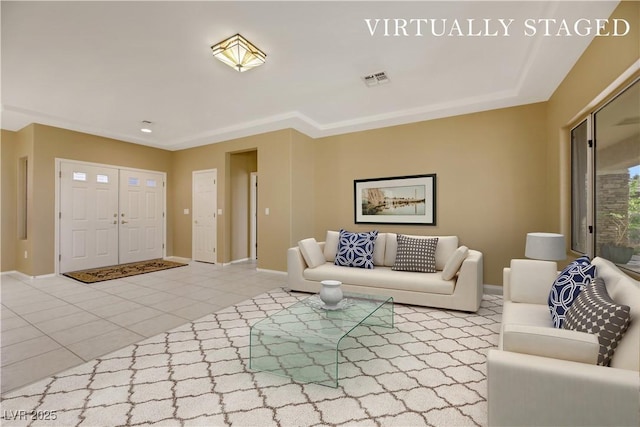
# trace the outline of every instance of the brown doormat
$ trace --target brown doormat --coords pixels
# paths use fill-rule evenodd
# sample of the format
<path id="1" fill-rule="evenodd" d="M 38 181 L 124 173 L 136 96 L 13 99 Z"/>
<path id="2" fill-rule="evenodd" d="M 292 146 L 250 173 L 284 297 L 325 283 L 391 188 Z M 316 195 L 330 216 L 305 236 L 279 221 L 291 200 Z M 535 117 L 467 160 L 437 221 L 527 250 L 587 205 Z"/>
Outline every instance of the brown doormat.
<path id="1" fill-rule="evenodd" d="M 64 273 L 63 275 L 84 283 L 93 283 L 147 273 L 157 271 L 189 265 L 187 264 L 160 259 L 156 259 L 145 261 L 90 269 Z"/>

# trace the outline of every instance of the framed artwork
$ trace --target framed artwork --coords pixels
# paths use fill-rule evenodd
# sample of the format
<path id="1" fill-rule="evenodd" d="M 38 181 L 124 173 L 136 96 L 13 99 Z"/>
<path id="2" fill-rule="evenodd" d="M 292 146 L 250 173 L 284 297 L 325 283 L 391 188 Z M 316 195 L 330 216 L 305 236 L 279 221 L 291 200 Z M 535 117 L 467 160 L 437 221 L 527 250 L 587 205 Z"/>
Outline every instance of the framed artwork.
<path id="1" fill-rule="evenodd" d="M 413 224 L 424 225 L 436 225 L 436 174 L 354 180 L 354 201 L 355 223 Z"/>

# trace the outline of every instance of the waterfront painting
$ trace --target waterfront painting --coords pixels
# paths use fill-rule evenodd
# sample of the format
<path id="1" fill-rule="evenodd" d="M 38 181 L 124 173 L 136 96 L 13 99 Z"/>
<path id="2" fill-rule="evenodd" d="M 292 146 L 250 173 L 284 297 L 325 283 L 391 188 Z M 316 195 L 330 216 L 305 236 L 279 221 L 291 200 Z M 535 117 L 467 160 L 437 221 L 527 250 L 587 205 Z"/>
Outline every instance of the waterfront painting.
<path id="1" fill-rule="evenodd" d="M 374 179 L 354 180 L 355 223 L 389 223 L 435 225 L 435 192 L 436 174 L 401 177 L 379 178 Z"/>

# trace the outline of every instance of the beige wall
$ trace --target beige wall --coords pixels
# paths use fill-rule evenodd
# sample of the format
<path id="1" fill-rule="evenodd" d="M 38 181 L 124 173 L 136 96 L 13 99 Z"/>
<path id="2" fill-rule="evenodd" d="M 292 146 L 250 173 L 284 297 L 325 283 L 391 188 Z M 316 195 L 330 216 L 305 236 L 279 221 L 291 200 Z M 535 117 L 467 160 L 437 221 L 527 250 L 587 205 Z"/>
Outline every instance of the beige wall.
<path id="1" fill-rule="evenodd" d="M 1 179 L 0 183 L 1 187 L 0 191 L 2 196 L 0 202 L 1 222 L 0 271 L 7 271 L 16 270 L 17 236 L 17 214 L 16 210 L 17 196 L 17 161 L 18 157 L 15 153 L 18 148 L 18 134 L 14 132 L 2 130 L 0 136 L 0 158 L 1 162 L 0 167 L 2 171 Z"/>
<path id="2" fill-rule="evenodd" d="M 315 237 L 323 240 L 326 229 L 376 230 L 427 235 L 458 235 L 461 243 L 484 253 L 485 283 L 502 284 L 502 268 L 508 265 L 510 258 L 523 256 L 526 232 L 543 229 L 545 222 L 544 212 L 546 164 L 546 145 L 544 141 L 546 106 L 542 103 L 491 111 L 326 138 L 316 142 L 316 206 L 323 207 L 316 212 Z M 412 175 L 437 173 L 437 226 L 415 226 L 364 224 L 354 225 L 353 180 L 358 179 Z"/>
<path id="3" fill-rule="evenodd" d="M 19 238 L 17 231 L 18 225 L 17 213 L 18 181 L 18 160 L 26 156 L 28 164 L 27 183 L 34 183 L 34 125 L 30 125 L 17 132 L 2 131 L 2 240 L 1 263 L 2 271 L 16 270 L 26 272 L 32 270 L 34 265 L 33 252 L 34 242 L 33 225 L 37 217 L 35 213 L 33 185 L 27 185 L 27 210 L 26 214 L 27 234 L 26 239 Z M 5 190 L 9 186 L 13 188 Z"/>
<path id="4" fill-rule="evenodd" d="M 291 155 L 291 183 L 292 205 L 293 213 L 291 227 L 291 243 L 294 244 L 303 239 L 313 236 L 316 217 L 316 211 L 319 209 L 331 209 L 331 206 L 316 205 L 316 177 L 315 173 L 316 167 L 315 154 L 316 141 L 309 137 L 293 130 L 292 136 Z M 323 170 L 324 173 L 331 173 L 331 170 Z"/>
<path id="5" fill-rule="evenodd" d="M 240 139 L 174 152 L 174 168 L 175 202 L 173 206 L 175 243 L 173 255 L 190 258 L 192 249 L 191 226 L 191 215 L 183 215 L 183 209 L 191 207 L 192 172 L 198 170 L 217 169 L 218 181 L 218 208 L 224 212 L 218 219 L 217 258 L 219 263 L 226 263 L 232 261 L 232 222 L 228 216 L 232 211 L 231 186 L 232 177 L 231 159 L 235 152 L 257 151 L 257 170 L 259 175 L 258 224 L 258 264 L 259 268 L 286 271 L 286 259 L 283 255 L 290 244 L 291 202 L 290 157 L 292 130 L 281 130 Z M 268 206 L 270 215 L 264 213 Z"/>
<path id="6" fill-rule="evenodd" d="M 584 119 L 590 110 L 581 114 L 584 110 L 633 64 L 640 59 L 640 1 L 622 1 L 611 17 L 626 19 L 631 27 L 629 34 L 623 37 L 597 37 L 591 44 L 559 86 L 548 102 L 548 117 L 546 137 L 548 147 L 547 152 L 548 173 L 546 209 L 547 227 L 550 231 L 563 232 L 567 237 L 568 247 L 570 247 L 570 202 L 571 198 L 570 181 L 570 129 Z M 621 88 L 615 88 L 612 93 L 616 92 Z"/>
<path id="7" fill-rule="evenodd" d="M 166 172 L 168 181 L 171 182 L 171 152 L 82 133 L 37 124 L 33 124 L 18 132 L 18 139 L 13 157 L 14 164 L 22 155 L 29 155 L 29 170 L 32 175 L 28 187 L 29 198 L 27 227 L 28 237 L 26 241 L 13 237 L 16 250 L 15 263 L 13 269 L 4 263 L 7 259 L 4 254 L 5 243 L 11 248 L 11 243 L 6 241 L 3 232 L 3 262 L 2 269 L 5 271 L 14 269 L 33 276 L 53 273 L 55 269 L 54 261 L 55 249 L 55 186 L 57 182 L 55 175 L 55 159 L 59 158 Z M 16 207 L 15 197 L 12 202 L 3 191 L 2 198 L 3 207 L 7 203 L 15 213 Z M 172 237 L 167 235 L 167 253 L 171 254 Z M 171 205 L 171 186 L 167 192 L 167 204 Z M 20 256 L 26 249 L 30 257 L 26 260 Z M 171 218 L 167 217 L 167 229 L 172 230 Z M 3 178 L 8 175 L 3 170 Z M 3 223 L 5 215 L 3 211 Z"/>

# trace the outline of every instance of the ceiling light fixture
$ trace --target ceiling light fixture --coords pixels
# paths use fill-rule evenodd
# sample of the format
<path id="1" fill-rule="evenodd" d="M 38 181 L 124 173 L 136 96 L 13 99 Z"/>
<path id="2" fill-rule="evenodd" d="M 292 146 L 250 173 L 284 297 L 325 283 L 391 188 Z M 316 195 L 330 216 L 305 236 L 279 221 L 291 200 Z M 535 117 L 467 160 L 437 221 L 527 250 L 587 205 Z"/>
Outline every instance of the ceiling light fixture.
<path id="1" fill-rule="evenodd" d="M 153 131 L 152 127 L 153 123 L 150 121 L 144 120 L 143 122 L 142 120 L 142 125 L 140 130 L 145 133 L 152 133 Z"/>
<path id="2" fill-rule="evenodd" d="M 243 72 L 263 64 L 266 60 L 266 54 L 259 49 L 239 34 L 237 34 L 217 44 L 211 46 L 213 56 L 238 71 Z"/>

